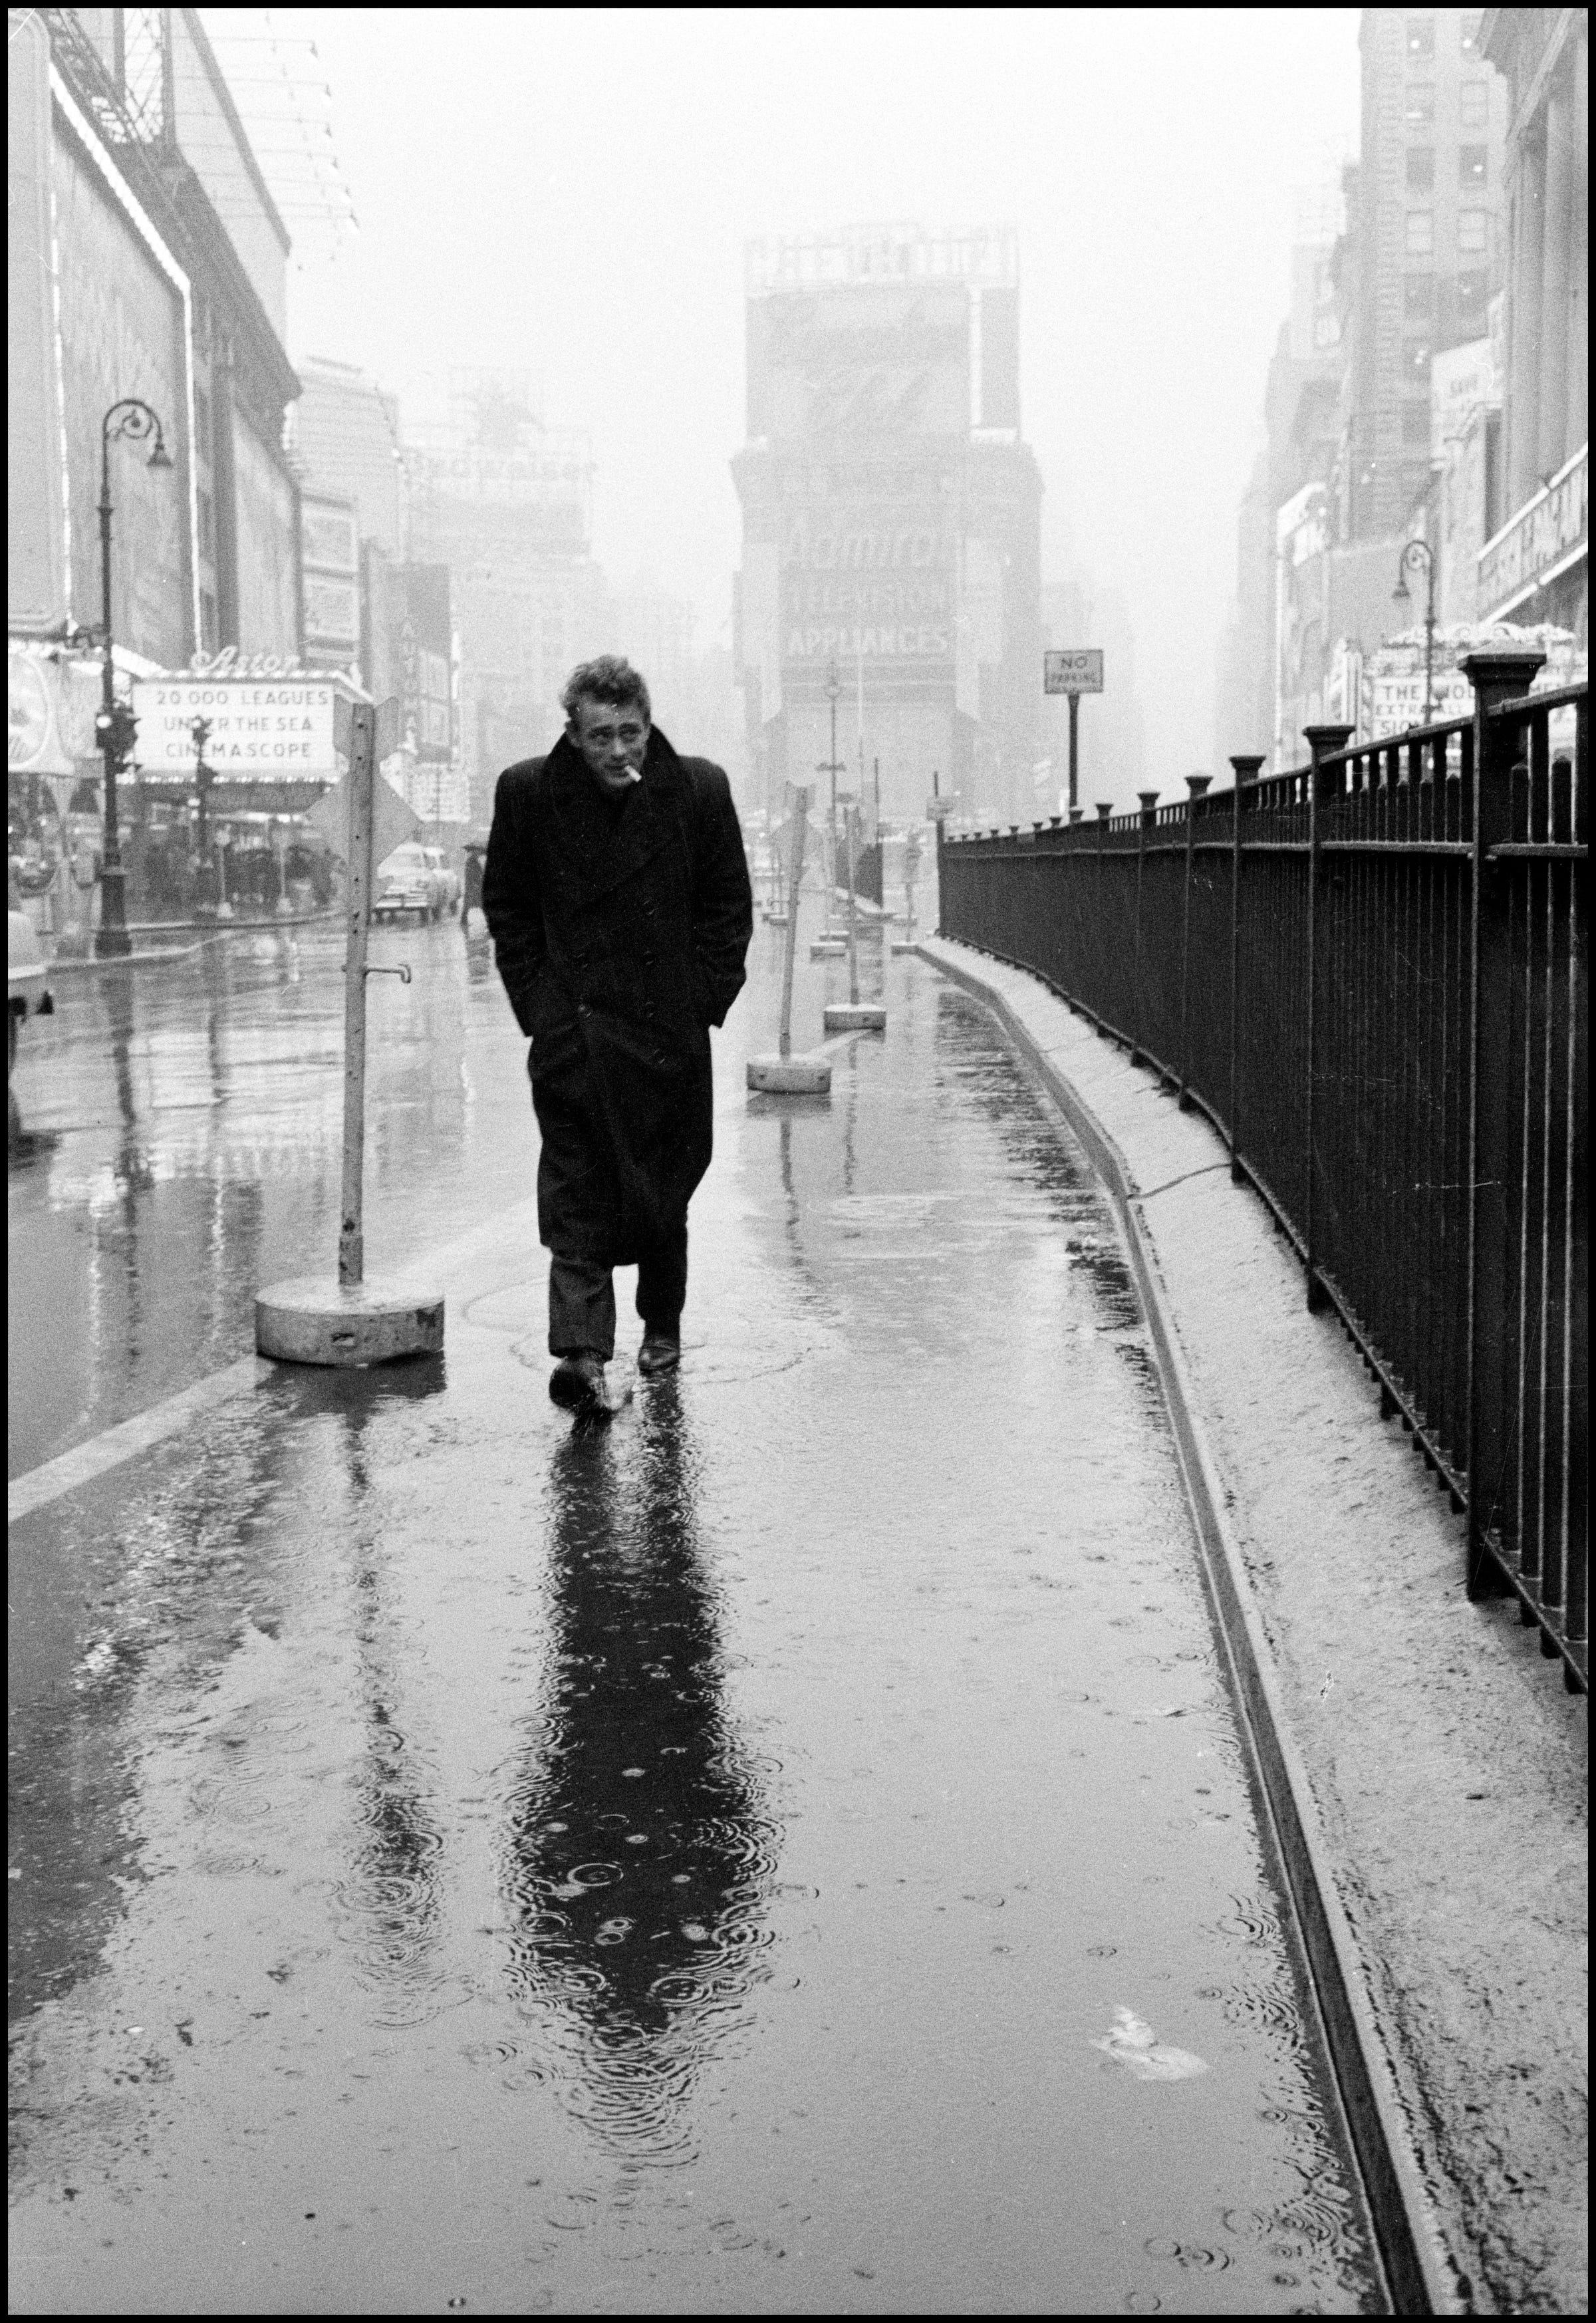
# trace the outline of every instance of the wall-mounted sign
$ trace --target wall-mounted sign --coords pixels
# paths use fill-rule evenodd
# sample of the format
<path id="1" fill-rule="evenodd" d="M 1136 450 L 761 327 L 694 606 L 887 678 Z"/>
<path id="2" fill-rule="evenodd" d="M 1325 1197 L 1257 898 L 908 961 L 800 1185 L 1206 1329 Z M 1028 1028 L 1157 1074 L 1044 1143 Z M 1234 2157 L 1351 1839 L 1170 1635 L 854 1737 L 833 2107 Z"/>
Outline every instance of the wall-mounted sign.
<path id="1" fill-rule="evenodd" d="M 189 660 L 188 668 L 192 675 L 214 678 L 281 677 L 303 675 L 302 666 L 296 657 L 267 653 L 242 655 L 236 647 L 228 645 L 211 656 L 197 652 Z"/>
<path id="2" fill-rule="evenodd" d="M 68 776 L 77 772 L 77 761 L 93 757 L 97 749 L 94 720 L 101 700 L 99 666 L 15 645 L 8 650 L 9 769 L 14 773 Z"/>
<path id="3" fill-rule="evenodd" d="M 337 773 L 334 738 L 335 685 L 328 680 L 308 677 L 261 681 L 190 676 L 136 682 L 132 692 L 139 732 L 134 754 L 144 775 L 151 779 L 192 779 L 197 763 L 194 721 L 204 718 L 210 730 L 204 744 L 206 763 L 223 780 L 334 779 Z"/>
<path id="4" fill-rule="evenodd" d="M 1588 447 L 1583 446 L 1480 553 L 1478 597 L 1481 619 L 1499 619 L 1516 607 L 1539 585 L 1586 554 L 1588 540 Z"/>
<path id="5" fill-rule="evenodd" d="M 1476 409 L 1500 408 L 1501 398 L 1495 370 L 1496 346 L 1490 336 L 1435 354 L 1431 359 L 1431 459 L 1444 460 L 1447 443 L 1462 439 Z"/>
<path id="6" fill-rule="evenodd" d="M 1104 650 L 1082 648 L 1077 649 L 1051 649 L 1044 652 L 1044 693 L 1051 694 L 1104 692 Z"/>
<path id="7" fill-rule="evenodd" d="M 306 495 L 301 503 L 302 559 L 307 566 L 352 574 L 358 570 L 358 542 L 353 508 L 344 501 L 314 500 Z"/>
<path id="8" fill-rule="evenodd" d="M 308 573 L 304 577 L 305 631 L 308 639 L 353 650 L 359 641 L 360 629 L 358 585 L 353 579 Z"/>

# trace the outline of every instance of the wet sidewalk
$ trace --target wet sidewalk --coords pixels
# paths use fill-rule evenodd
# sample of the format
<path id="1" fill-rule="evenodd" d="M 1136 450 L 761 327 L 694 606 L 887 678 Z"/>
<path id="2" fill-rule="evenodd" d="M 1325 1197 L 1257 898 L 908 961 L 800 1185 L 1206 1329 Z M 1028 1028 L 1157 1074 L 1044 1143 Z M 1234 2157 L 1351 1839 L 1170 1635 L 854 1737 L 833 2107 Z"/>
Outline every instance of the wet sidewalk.
<path id="1" fill-rule="evenodd" d="M 454 1247 L 444 1361 L 355 1379 L 276 1372 L 179 1436 L 14 1526 L 13 2307 L 21 2311 L 1359 2312 L 1379 2304 L 1368 2236 L 1250 1798 L 1146 1331 L 1105 1196 L 986 1013 L 919 960 L 889 964 L 887 1033 L 839 1052 L 829 1106 L 746 1097 L 741 1059 L 772 1039 L 776 936 L 757 931 L 754 981 L 718 1047 L 717 1161 L 693 1211 L 693 1284 L 681 1377 L 642 1385 L 610 1429 L 577 1436 L 546 1400 L 542 1253 L 525 1203 Z M 799 996 L 818 1031 L 822 970 Z"/>

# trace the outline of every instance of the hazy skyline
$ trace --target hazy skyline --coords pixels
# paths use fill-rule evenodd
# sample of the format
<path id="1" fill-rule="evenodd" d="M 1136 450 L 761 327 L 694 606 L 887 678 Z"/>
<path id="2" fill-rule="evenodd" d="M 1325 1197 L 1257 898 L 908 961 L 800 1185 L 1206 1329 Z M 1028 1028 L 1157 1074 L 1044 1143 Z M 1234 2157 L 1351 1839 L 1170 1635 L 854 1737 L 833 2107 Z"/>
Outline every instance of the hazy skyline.
<path id="1" fill-rule="evenodd" d="M 331 83 L 333 130 L 361 227 L 329 258 L 325 237 L 305 234 L 290 280 L 290 352 L 359 363 L 419 417 L 459 363 L 525 368 L 540 381 L 546 421 L 589 430 L 596 465 L 594 554 L 617 583 L 644 565 L 698 606 L 701 641 L 727 641 L 740 521 L 729 465 L 744 436 L 743 251 L 748 239 L 894 218 L 936 229 L 1012 223 L 1020 238 L 1023 425 L 1043 473 L 1043 583 L 1078 573 L 1129 601 L 1148 744 L 1147 778 L 1166 791 L 1211 756 L 1215 653 L 1234 588 L 1236 508 L 1257 444 L 1265 372 L 1287 305 L 1297 196 L 1358 147 L 1358 11 L 300 12 Z"/>

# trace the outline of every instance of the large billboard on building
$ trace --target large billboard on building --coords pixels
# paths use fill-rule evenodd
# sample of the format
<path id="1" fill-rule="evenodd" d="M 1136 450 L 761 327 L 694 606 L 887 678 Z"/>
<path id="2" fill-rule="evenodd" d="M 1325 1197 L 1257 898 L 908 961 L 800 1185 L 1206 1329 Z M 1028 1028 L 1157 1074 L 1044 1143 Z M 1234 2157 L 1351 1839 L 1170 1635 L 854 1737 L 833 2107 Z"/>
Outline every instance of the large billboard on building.
<path id="1" fill-rule="evenodd" d="M 841 497 L 783 497 L 780 553 L 783 684 L 788 700 L 800 700 L 823 690 L 831 664 L 839 664 L 852 676 L 862 661 L 873 686 L 913 693 L 950 684 L 953 670 L 955 601 L 959 546 L 952 496 L 938 491 L 935 474 L 915 488 Z"/>
<path id="2" fill-rule="evenodd" d="M 452 634 L 449 567 L 435 563 L 403 567 L 403 614 L 400 626 L 399 656 L 403 730 L 413 740 L 417 758 L 424 763 L 448 763 L 454 756 L 455 740 L 452 692 Z"/>
<path id="3" fill-rule="evenodd" d="M 307 492 L 302 496 L 300 511 L 305 657 L 312 666 L 349 670 L 359 662 L 362 636 L 359 547 L 353 503 L 348 500 Z"/>
<path id="4" fill-rule="evenodd" d="M 748 344 L 749 428 L 776 445 L 886 437 L 899 445 L 911 437 L 960 438 L 970 423 L 969 296 L 963 283 L 945 283 L 903 288 L 866 280 L 830 289 L 774 294 L 750 302 Z"/>
<path id="5" fill-rule="evenodd" d="M 776 776 L 807 781 L 830 749 L 832 688 L 839 697 L 838 750 L 880 763 L 884 812 L 918 812 L 934 768 L 946 779 L 977 765 L 995 805 L 1034 755 L 1039 479 L 1018 435 L 1018 303 L 1012 239 L 1001 234 L 938 238 L 893 227 L 750 250 L 748 312 L 748 445 L 734 465 L 744 513 L 744 553 L 738 598 L 738 654 L 752 745 L 774 798 Z"/>
<path id="6" fill-rule="evenodd" d="M 18 11 L 10 19 L 8 76 L 8 624 L 13 630 L 59 630 L 68 619 L 60 399 L 57 361 L 50 224 L 49 38 L 39 11 Z"/>
<path id="7" fill-rule="evenodd" d="M 71 617 L 86 628 L 101 620 L 97 507 L 105 414 L 122 398 L 139 397 L 158 413 L 173 469 L 151 469 L 136 441 L 112 445 L 113 549 L 113 628 L 117 642 L 162 666 L 181 666 L 195 643 L 189 466 L 189 390 L 184 280 L 128 207 L 125 193 L 105 174 L 58 104 L 51 156 L 55 244 L 59 258 L 60 363 L 69 516 Z"/>

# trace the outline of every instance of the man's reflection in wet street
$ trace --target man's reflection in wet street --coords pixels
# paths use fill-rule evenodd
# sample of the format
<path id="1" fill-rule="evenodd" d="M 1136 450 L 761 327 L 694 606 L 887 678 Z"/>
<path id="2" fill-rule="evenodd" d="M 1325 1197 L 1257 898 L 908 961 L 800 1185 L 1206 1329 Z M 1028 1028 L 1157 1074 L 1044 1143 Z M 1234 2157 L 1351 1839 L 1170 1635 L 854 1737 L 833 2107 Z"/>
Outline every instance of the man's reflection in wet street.
<path id="1" fill-rule="evenodd" d="M 683 2107 L 697 2069 L 729 2028 L 757 1970 L 775 1839 L 751 1764 L 728 1725 L 721 1700 L 722 1660 L 712 1595 L 696 1540 L 694 1451 L 674 1379 L 653 1386 L 624 1428 L 571 1434 L 554 1456 L 551 1567 L 553 1657 L 543 1710 L 510 1787 L 504 1874 L 509 1909 L 509 1976 L 518 2006 L 550 2016 L 549 2034 L 569 2058 L 567 2103 L 635 2158 L 674 2159 L 689 2143 Z"/>
<path id="2" fill-rule="evenodd" d="M 439 1931 L 443 1833 L 436 1804 L 436 1771 L 427 1740 L 414 1730 L 420 1712 L 402 1700 L 405 1658 L 401 1624 L 391 1593 L 373 1492 L 373 1465 L 365 1437 L 373 1416 L 443 1392 L 444 1362 L 438 1357 L 343 1375 L 339 1382 L 348 1489 L 345 1530 L 352 1555 L 358 1621 L 355 1635 L 364 1722 L 364 1749 L 352 1773 L 359 1834 L 340 1890 L 360 1953 L 362 1979 L 381 1994 L 379 2021 L 395 2025 L 425 2019 L 439 1978 L 434 1957 Z M 324 1391 L 316 1380 L 308 1394 Z"/>

